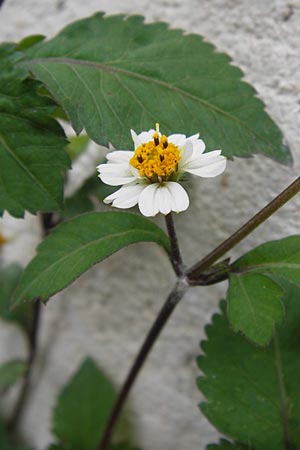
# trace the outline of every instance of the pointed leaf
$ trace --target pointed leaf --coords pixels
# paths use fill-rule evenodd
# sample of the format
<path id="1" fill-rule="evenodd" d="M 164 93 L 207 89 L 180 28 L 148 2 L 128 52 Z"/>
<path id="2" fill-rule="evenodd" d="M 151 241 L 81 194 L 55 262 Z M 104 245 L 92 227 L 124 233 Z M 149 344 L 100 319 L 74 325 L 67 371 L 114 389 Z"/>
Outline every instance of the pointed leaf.
<path id="1" fill-rule="evenodd" d="M 116 398 L 116 394 L 114 389 L 110 382 L 98 368 L 92 360 L 88 358 L 83 363 L 68 385 L 64 389 L 61 393 L 54 411 L 53 420 L 53 432 L 59 439 L 64 446 L 73 450 L 96 450 L 102 433 L 112 407 Z"/>
<path id="2" fill-rule="evenodd" d="M 283 318 L 283 306 L 280 300 L 283 296 L 283 291 L 279 285 L 264 275 L 249 273 L 241 275 L 231 274 L 229 288 L 227 297 L 228 301 L 228 315 L 234 331 L 241 331 L 249 338 L 258 344 L 263 345 L 267 344 L 271 337 L 273 332 L 274 325 L 281 322 Z"/>
<path id="3" fill-rule="evenodd" d="M 276 277 L 283 278 L 300 286 L 300 235 L 294 235 L 286 238 L 265 243 L 261 245 L 239 258 L 232 266 L 233 271 L 237 273 L 243 273 L 252 272 L 275 276 Z"/>
<path id="4" fill-rule="evenodd" d="M 63 196 L 63 173 L 69 166 L 68 157 L 64 149 L 65 143 L 64 134 L 59 124 L 50 117 L 56 107 L 48 97 L 39 95 L 37 91 L 39 84 L 33 81 L 24 80 L 27 72 L 20 68 L 16 68 L 16 62 L 21 58 L 21 54 L 15 51 L 15 46 L 8 44 L 3 44 L 0 48 L 0 212 L 6 210 L 16 217 L 23 217 L 25 209 L 33 214 L 39 211 L 53 211 L 61 209 Z"/>
<path id="5" fill-rule="evenodd" d="M 68 285 L 76 278 L 94 264 L 98 263 L 118 250 L 128 245 L 142 241 L 154 242 L 169 250 L 169 240 L 165 233 L 153 223 L 143 217 L 133 214 L 122 212 L 107 212 L 105 213 L 91 213 L 77 217 L 55 228 L 48 238 L 38 246 L 37 255 L 26 269 L 15 294 L 13 301 L 15 305 L 24 300 L 31 300 L 39 298 L 45 301 L 51 296 Z"/>
<path id="6" fill-rule="evenodd" d="M 0 366 L 0 391 L 8 388 L 14 384 L 24 375 L 26 371 L 27 365 L 24 361 L 17 360 L 13 360 L 8 362 L 1 365 Z"/>
<path id="7" fill-rule="evenodd" d="M 201 405 L 201 409 L 211 423 L 223 433 L 252 449 L 263 450 L 281 450 L 288 448 L 299 450 L 300 446 L 300 352 L 300 309 L 299 305 L 300 293 L 298 286 L 284 286 L 288 294 L 286 301 L 286 319 L 283 325 L 277 327 L 275 338 L 267 348 L 261 348 L 254 345 L 242 336 L 233 333 L 229 325 L 226 315 L 226 303 L 222 303 L 222 314 L 214 315 L 212 324 L 206 328 L 207 340 L 201 344 L 205 354 L 199 357 L 198 364 L 204 376 L 199 379 L 199 387 L 205 396 L 207 401 Z M 286 441 L 290 442 L 289 447 L 285 446 Z"/>
<path id="8" fill-rule="evenodd" d="M 29 329 L 31 323 L 32 311 L 31 305 L 22 305 L 17 308 L 13 311 L 10 310 L 10 304 L 13 292 L 14 292 L 24 270 L 19 265 L 15 264 L 10 265 L 5 267 L 0 267 L 0 317 L 5 320 L 15 322 L 22 326 L 25 330 Z"/>
<path id="9" fill-rule="evenodd" d="M 243 74 L 237 67 L 232 66 L 229 56 L 215 51 L 214 47 L 199 36 L 185 34 L 181 31 L 168 29 L 165 23 L 143 24 L 143 17 L 105 16 L 99 13 L 92 17 L 78 21 L 68 26 L 50 41 L 35 45 L 27 53 L 29 60 L 23 63 L 36 77 L 44 83 L 56 100 L 65 110 L 77 133 L 85 127 L 89 136 L 98 143 L 107 145 L 109 141 L 117 148 L 133 148 L 128 129 L 133 128 L 138 132 L 152 128 L 157 120 L 165 134 L 178 132 L 190 135 L 200 132 L 209 149 L 221 148 L 226 156 L 248 156 L 254 153 L 261 153 L 283 163 L 291 163 L 291 156 L 279 130 L 264 110 L 264 105 L 256 96 L 255 90 L 248 84 L 241 81 Z"/>

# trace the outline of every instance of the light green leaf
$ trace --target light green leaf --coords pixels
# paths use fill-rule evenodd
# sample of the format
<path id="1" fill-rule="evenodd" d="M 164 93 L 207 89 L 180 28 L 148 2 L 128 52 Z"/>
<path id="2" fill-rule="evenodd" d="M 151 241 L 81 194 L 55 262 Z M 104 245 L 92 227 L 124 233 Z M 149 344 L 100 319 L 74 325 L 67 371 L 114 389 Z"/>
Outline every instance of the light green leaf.
<path id="1" fill-rule="evenodd" d="M 228 441 L 221 439 L 220 443 L 218 444 L 211 444 L 206 447 L 206 450 L 255 450 L 253 446 L 252 445 L 250 446 L 248 445 L 246 446 L 235 443 L 232 443 Z"/>
<path id="2" fill-rule="evenodd" d="M 36 256 L 26 269 L 14 296 L 13 302 L 14 306 L 23 301 L 39 298 L 45 301 L 51 296 L 68 285 L 83 272 L 93 265 L 101 261 L 123 247 L 142 241 L 154 242 L 169 250 L 169 240 L 165 233 L 153 223 L 145 218 L 138 215 L 122 212 L 107 212 L 103 213 L 91 213 L 77 217 L 55 228 L 46 240 L 39 245 Z"/>
<path id="3" fill-rule="evenodd" d="M 88 358 L 83 363 L 68 385 L 64 388 L 59 397 L 58 402 L 55 408 L 53 418 L 53 431 L 64 447 L 71 448 L 74 450 L 96 450 L 112 407 L 116 398 L 116 394 L 114 389 L 110 382 L 98 368 L 92 360 Z"/>
<path id="4" fill-rule="evenodd" d="M 15 51 L 15 47 L 10 44 L 3 44 L 0 48 L 0 213 L 4 210 L 17 217 L 23 217 L 25 209 L 33 214 L 39 211 L 55 211 L 61 209 L 63 197 L 63 173 L 69 166 L 69 160 L 64 148 L 66 143 L 62 129 L 58 123 L 50 116 L 57 106 L 47 97 L 39 95 L 37 91 L 39 84 L 32 80 L 24 80 L 26 76 L 26 71 L 20 67 L 16 68 L 16 62 L 20 59 L 22 54 Z"/>
<path id="5" fill-rule="evenodd" d="M 13 360 L 8 362 L 1 365 L 0 366 L 0 391 L 8 388 L 14 384 L 25 374 L 27 366 L 25 362 L 20 360 Z"/>
<path id="6" fill-rule="evenodd" d="M 259 246 L 241 257 L 237 261 L 232 264 L 232 268 L 233 272 L 239 273 L 243 274 L 249 272 L 261 273 L 267 275 L 283 278 L 300 286 L 300 235 L 296 235 L 274 241 L 268 242 Z"/>
<path id="7" fill-rule="evenodd" d="M 280 131 L 264 110 L 264 105 L 256 96 L 255 89 L 241 80 L 243 73 L 231 64 L 230 58 L 224 54 L 216 52 L 214 47 L 197 35 L 185 34 L 179 30 L 171 30 L 163 23 L 144 25 L 142 17 L 107 16 L 101 13 L 69 25 L 54 38 L 36 45 L 27 51 L 28 60 L 23 63 L 35 77 L 43 82 L 56 100 L 65 110 L 78 134 L 84 127 L 91 139 L 106 146 L 110 141 L 117 149 L 129 149 L 133 147 L 129 131 L 132 127 L 137 133 L 153 127 L 155 122 L 160 122 L 163 134 L 182 133 L 189 135 L 200 132 L 209 150 L 221 148 L 226 156 L 248 156 L 254 153 L 261 153 L 282 163 L 291 163 L 291 156 Z"/>
<path id="8" fill-rule="evenodd" d="M 281 450 L 288 448 L 299 450 L 300 446 L 300 351 L 300 293 L 299 288 L 292 285 L 286 285 L 285 289 L 288 293 L 286 300 L 286 319 L 284 323 L 276 328 L 275 338 L 267 348 L 261 348 L 251 343 L 240 334 L 234 334 L 229 325 L 226 313 L 226 303 L 222 304 L 222 314 L 215 315 L 211 324 L 206 328 L 207 340 L 202 343 L 203 355 L 198 358 L 198 366 L 204 375 L 198 381 L 199 387 L 206 398 L 206 402 L 201 405 L 201 409 L 211 423 L 220 431 L 248 448 L 260 450 Z M 289 447 L 283 443 L 289 440 Z"/>
<path id="9" fill-rule="evenodd" d="M 241 275 L 233 274 L 230 275 L 229 289 L 227 294 L 228 304 L 228 316 L 233 328 L 235 332 L 240 331 L 257 344 L 264 345 L 268 343 L 273 333 L 274 325 L 281 322 L 283 318 L 283 306 L 280 299 L 283 297 L 283 291 L 279 285 L 264 275 L 249 273 Z"/>
<path id="10" fill-rule="evenodd" d="M 17 308 L 13 311 L 10 310 L 10 302 L 14 291 L 21 277 L 23 270 L 18 264 L 12 264 L 4 267 L 0 267 L 0 317 L 5 320 L 15 322 L 22 326 L 26 331 L 29 329 L 31 323 L 32 311 L 32 305 L 22 305 Z"/>

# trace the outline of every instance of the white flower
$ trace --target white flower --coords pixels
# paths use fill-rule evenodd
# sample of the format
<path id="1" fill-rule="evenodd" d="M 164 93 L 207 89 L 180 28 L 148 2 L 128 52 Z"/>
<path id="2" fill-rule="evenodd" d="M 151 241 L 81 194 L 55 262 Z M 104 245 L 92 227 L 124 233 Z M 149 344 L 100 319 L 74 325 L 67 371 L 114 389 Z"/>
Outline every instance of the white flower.
<path id="1" fill-rule="evenodd" d="M 226 158 L 221 155 L 221 150 L 215 150 L 204 154 L 205 146 L 198 133 L 190 137 L 180 134 L 173 134 L 167 137 L 160 134 L 158 124 L 156 124 L 156 130 L 152 129 L 138 135 L 131 129 L 131 133 L 135 148 L 135 151 L 114 151 L 107 154 L 107 163 L 98 165 L 99 178 L 106 184 L 114 186 L 124 185 L 119 189 L 104 199 L 104 203 L 110 203 L 115 207 L 123 209 L 130 208 L 138 204 L 141 213 L 145 216 L 154 216 L 159 212 L 166 215 L 172 211 L 178 212 L 186 210 L 189 205 L 189 199 L 186 192 L 179 182 L 183 174 L 187 172 L 204 178 L 217 176 L 225 170 L 226 164 Z"/>

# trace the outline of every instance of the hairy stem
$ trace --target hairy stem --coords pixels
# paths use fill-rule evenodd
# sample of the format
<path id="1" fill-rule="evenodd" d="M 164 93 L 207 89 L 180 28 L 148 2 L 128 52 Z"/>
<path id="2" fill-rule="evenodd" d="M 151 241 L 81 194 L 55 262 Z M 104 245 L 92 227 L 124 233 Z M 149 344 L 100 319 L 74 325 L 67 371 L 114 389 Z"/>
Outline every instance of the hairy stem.
<path id="1" fill-rule="evenodd" d="M 179 280 L 169 295 L 165 303 L 159 313 L 143 343 L 135 360 L 129 372 L 117 399 L 106 426 L 105 430 L 98 448 L 98 450 L 106 450 L 108 447 L 112 433 L 122 410 L 132 386 L 147 357 L 155 342 L 176 306 L 184 295 L 188 288 L 187 284 Z"/>
<path id="2" fill-rule="evenodd" d="M 175 272 L 178 277 L 181 277 L 184 273 L 183 265 L 178 243 L 173 217 L 172 213 L 171 212 L 165 216 L 165 220 L 168 233 L 170 239 L 171 247 L 171 262 Z"/>
<path id="3" fill-rule="evenodd" d="M 192 281 L 197 279 L 204 270 L 208 269 L 211 265 L 217 261 L 261 224 L 286 203 L 300 191 L 300 177 L 299 177 L 254 216 L 233 234 L 199 262 L 187 270 L 186 274 L 191 283 L 189 284 L 196 284 Z"/>

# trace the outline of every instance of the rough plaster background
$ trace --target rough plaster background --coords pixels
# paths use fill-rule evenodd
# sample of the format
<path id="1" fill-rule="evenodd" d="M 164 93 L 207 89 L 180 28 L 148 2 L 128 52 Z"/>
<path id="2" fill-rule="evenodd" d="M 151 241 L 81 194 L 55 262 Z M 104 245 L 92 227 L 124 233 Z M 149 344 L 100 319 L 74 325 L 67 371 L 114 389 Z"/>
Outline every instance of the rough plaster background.
<path id="1" fill-rule="evenodd" d="M 67 23 L 100 10 L 110 13 L 137 13 L 145 15 L 147 21 L 164 20 L 174 27 L 201 34 L 223 51 L 227 52 L 244 71 L 246 79 L 254 85 L 267 106 L 269 112 L 281 127 L 292 149 L 294 160 L 294 168 L 284 167 L 262 157 L 231 162 L 224 176 L 210 181 L 194 182 L 191 193 L 191 205 L 187 213 L 175 217 L 183 253 L 187 263 L 192 263 L 226 237 L 288 184 L 300 173 L 300 92 L 300 0 L 187 0 L 183 2 L 176 0 L 102 0 L 58 0 L 50 2 L 35 0 L 6 0 L 0 12 L 0 38 L 4 40 L 16 40 L 28 34 L 41 33 L 51 36 Z M 168 260 L 155 245 L 137 245 L 126 249 L 91 270 L 65 291 L 53 298 L 43 312 L 43 317 L 38 359 L 35 368 L 32 397 L 21 430 L 31 444 L 39 450 L 43 450 L 51 440 L 51 410 L 58 392 L 87 354 L 93 356 L 112 377 L 117 385 L 121 383 L 142 340 L 172 284 L 173 276 Z M 144 450 L 202 450 L 208 442 L 216 441 L 218 434 L 199 413 L 197 406 L 201 399 L 194 380 L 198 374 L 195 361 L 198 350 L 198 342 L 204 335 L 204 326 L 209 321 L 227 287 L 224 283 L 214 287 L 191 290 L 178 308 L 154 349 L 132 393 L 131 402 L 137 426 L 137 437 Z M 24 264 L 34 255 L 34 247 L 40 237 L 36 217 L 27 217 L 26 223 L 6 217 L 2 221 L 3 233 L 11 237 L 10 243 L 3 249 L 2 256 L 5 260 L 19 260 Z M 300 220 L 300 200 L 296 199 L 286 206 L 236 249 L 232 254 L 236 256 L 263 241 L 299 232 Z M 21 356 L 26 350 L 16 329 L 1 322 L 0 331 L 0 359 L 6 361 L 12 354 Z"/>

